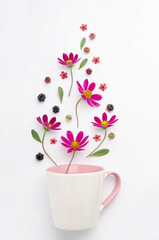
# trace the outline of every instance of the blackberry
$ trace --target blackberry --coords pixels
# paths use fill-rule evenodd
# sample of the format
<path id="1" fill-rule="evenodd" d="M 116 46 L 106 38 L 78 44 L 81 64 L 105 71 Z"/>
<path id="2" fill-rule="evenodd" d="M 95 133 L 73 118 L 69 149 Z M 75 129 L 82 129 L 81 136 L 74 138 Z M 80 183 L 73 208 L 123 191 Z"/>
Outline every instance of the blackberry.
<path id="1" fill-rule="evenodd" d="M 54 113 L 58 113 L 60 109 L 58 106 L 55 106 L 52 108 Z"/>
<path id="2" fill-rule="evenodd" d="M 37 98 L 38 98 L 39 102 L 44 102 L 46 97 L 45 94 L 41 93 L 42 94 L 39 94 Z"/>
<path id="3" fill-rule="evenodd" d="M 114 106 L 112 104 L 108 104 L 106 110 L 110 112 L 114 110 Z"/>
<path id="4" fill-rule="evenodd" d="M 86 68 L 86 72 L 89 76 L 92 72 L 92 69 L 88 68 L 87 70 Z"/>
<path id="5" fill-rule="evenodd" d="M 43 160 L 44 156 L 43 154 L 39 152 L 36 156 L 36 159 L 39 161 Z"/>

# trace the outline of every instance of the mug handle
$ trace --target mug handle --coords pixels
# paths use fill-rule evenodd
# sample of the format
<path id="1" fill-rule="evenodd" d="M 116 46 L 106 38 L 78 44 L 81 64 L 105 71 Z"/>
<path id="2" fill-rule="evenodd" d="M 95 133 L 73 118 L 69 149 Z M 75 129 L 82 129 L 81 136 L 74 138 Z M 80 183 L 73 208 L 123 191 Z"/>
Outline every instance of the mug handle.
<path id="1" fill-rule="evenodd" d="M 116 195 L 118 192 L 120 188 L 121 182 L 120 176 L 116 173 L 111 171 L 107 171 L 109 172 L 105 172 L 105 174 L 104 178 L 106 179 L 108 176 L 113 175 L 115 178 L 115 186 L 110 195 L 103 201 L 101 205 L 101 210 L 100 208 L 101 212 L 110 202 Z"/>

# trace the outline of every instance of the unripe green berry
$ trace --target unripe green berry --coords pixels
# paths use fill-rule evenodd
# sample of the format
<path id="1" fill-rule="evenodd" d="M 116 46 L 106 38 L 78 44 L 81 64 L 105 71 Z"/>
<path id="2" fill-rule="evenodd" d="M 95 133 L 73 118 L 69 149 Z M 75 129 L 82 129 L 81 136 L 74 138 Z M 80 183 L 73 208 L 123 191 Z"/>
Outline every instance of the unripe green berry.
<path id="1" fill-rule="evenodd" d="M 69 121 L 73 120 L 72 119 L 72 116 L 70 115 L 66 115 L 66 119 Z"/>
<path id="2" fill-rule="evenodd" d="M 110 139 L 114 139 L 115 138 L 115 134 L 111 132 L 111 134 L 110 132 L 108 136 L 109 138 Z"/>

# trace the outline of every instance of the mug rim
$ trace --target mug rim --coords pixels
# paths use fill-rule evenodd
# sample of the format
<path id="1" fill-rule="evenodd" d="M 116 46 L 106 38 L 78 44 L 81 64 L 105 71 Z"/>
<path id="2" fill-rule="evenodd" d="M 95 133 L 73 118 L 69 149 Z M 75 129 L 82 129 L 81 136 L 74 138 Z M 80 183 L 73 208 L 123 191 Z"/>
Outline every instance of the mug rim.
<path id="1" fill-rule="evenodd" d="M 66 174 L 65 172 L 68 166 L 69 165 L 63 164 L 62 165 L 52 166 L 46 169 L 46 172 L 50 174 L 61 175 L 70 176 L 81 175 L 92 174 L 96 174 L 104 171 L 106 170 L 102 167 L 97 165 L 83 164 L 71 164 L 70 169 L 68 169 L 72 171 L 71 173 L 69 172 Z M 79 170 L 81 171 L 77 171 L 77 168 L 81 169 Z M 93 170 L 94 168 L 94 172 Z M 61 171 L 58 171 L 59 170 Z"/>

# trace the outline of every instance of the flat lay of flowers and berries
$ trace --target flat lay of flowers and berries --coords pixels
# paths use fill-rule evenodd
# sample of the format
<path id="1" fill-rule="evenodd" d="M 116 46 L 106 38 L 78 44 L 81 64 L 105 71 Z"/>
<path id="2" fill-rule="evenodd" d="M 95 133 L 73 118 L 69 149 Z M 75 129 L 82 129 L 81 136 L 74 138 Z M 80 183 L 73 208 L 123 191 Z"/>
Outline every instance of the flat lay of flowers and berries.
<path id="1" fill-rule="evenodd" d="M 90 51 L 89 42 L 91 41 L 95 41 L 96 37 L 96 33 L 89 33 L 88 37 L 83 37 L 79 45 L 79 52 L 63 53 L 61 57 L 57 57 L 57 64 L 60 64 L 61 68 L 61 72 L 59 72 L 59 77 L 65 81 L 68 81 L 69 88 L 68 92 L 60 86 L 57 86 L 58 95 L 61 104 L 66 104 L 62 101 L 64 95 L 71 98 L 74 93 L 72 90 L 73 84 L 76 88 L 78 93 L 78 100 L 74 105 L 74 101 L 71 106 L 66 106 L 65 110 L 69 112 L 69 108 L 74 108 L 74 115 L 65 114 L 65 119 L 61 119 L 57 116 L 61 108 L 56 105 L 52 107 L 52 113 L 58 117 L 53 116 L 49 118 L 47 114 L 45 113 L 35 119 L 39 124 L 39 128 L 43 128 L 43 133 L 41 137 L 38 133 L 38 130 L 31 129 L 32 137 L 42 145 L 35 157 L 39 162 L 45 158 L 51 161 L 53 165 L 59 165 L 54 156 L 51 156 L 47 151 L 47 146 L 45 143 L 45 137 L 50 130 L 52 133 L 52 138 L 50 138 L 50 144 L 53 145 L 60 144 L 62 148 L 66 148 L 66 152 L 70 155 L 70 160 L 67 164 L 66 174 L 69 174 L 69 168 L 75 157 L 87 148 L 90 150 L 88 155 L 84 157 L 102 157 L 109 153 L 109 149 L 107 149 L 107 140 L 111 140 L 115 138 L 114 132 L 107 133 L 107 129 L 112 129 L 118 120 L 115 114 L 113 114 L 114 106 L 111 102 L 106 104 L 102 100 L 102 94 L 105 94 L 107 90 L 107 84 L 102 80 L 100 84 L 98 84 L 95 79 L 90 81 L 89 77 L 91 74 L 91 79 L 93 79 L 93 68 L 89 67 L 89 62 L 92 62 L 94 67 L 102 61 L 98 55 L 90 59 L 89 56 Z M 88 115 L 85 119 L 92 127 L 96 129 L 96 134 L 93 136 L 91 132 L 84 133 L 82 130 L 82 126 L 80 123 L 80 116 L 77 109 L 81 108 L 81 102 L 84 102 L 88 109 Z M 72 122 L 72 118 L 76 118 L 76 127 L 80 129 L 76 135 L 71 131 L 65 127 L 65 120 Z M 90 119 L 89 114 L 92 108 L 100 108 L 101 104 L 105 109 L 104 113 L 103 111 L 92 119 Z M 74 79 L 74 71 L 77 72 L 76 76 L 80 76 L 80 69 L 84 68 L 87 76 L 88 77 L 82 80 Z M 61 129 L 65 129 L 65 136 L 61 135 L 59 140 L 54 137 L 54 131 L 60 131 Z M 47 97 L 44 93 L 39 93 L 36 100 L 43 103 Z M 87 24 L 82 24 L 79 30 L 83 32 L 88 31 Z M 52 84 L 51 78 L 48 75 L 44 80 L 45 84 Z M 97 144 L 94 150 L 92 149 L 91 144 L 92 140 Z M 87 56 L 84 58 L 80 57 L 81 50 Z"/>

